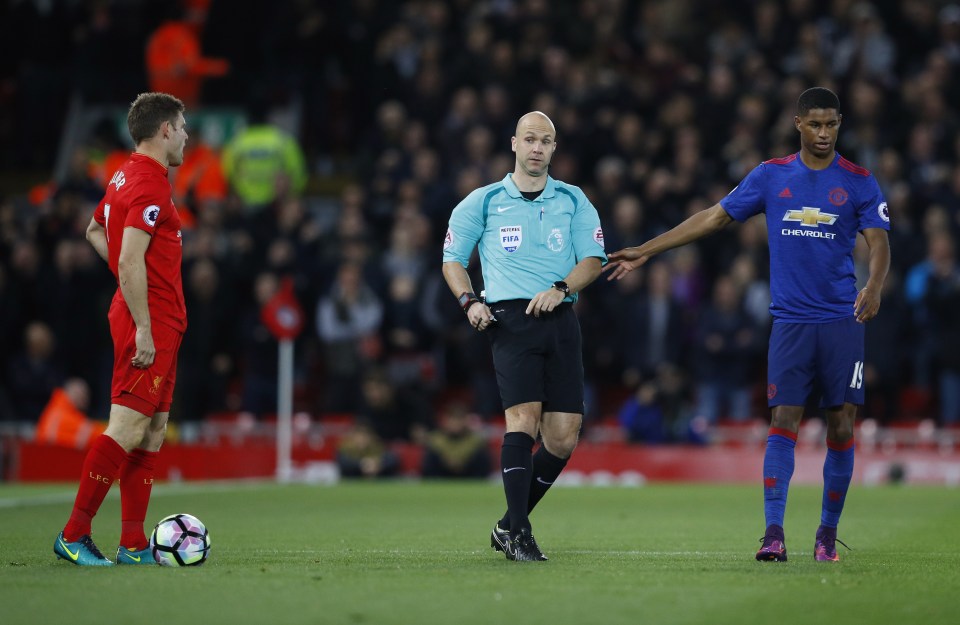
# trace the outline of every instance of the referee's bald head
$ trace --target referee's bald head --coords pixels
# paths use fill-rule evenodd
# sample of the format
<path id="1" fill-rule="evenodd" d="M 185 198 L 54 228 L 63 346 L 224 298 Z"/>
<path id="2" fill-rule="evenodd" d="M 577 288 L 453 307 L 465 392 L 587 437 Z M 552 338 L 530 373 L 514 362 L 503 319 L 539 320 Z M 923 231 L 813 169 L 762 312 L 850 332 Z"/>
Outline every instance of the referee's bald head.
<path id="1" fill-rule="evenodd" d="M 554 124 L 550 118 L 544 113 L 539 111 L 533 111 L 523 115 L 518 121 L 515 132 L 515 136 L 520 136 L 528 127 L 539 127 L 548 128 L 551 135 L 556 139 L 556 129 Z"/>

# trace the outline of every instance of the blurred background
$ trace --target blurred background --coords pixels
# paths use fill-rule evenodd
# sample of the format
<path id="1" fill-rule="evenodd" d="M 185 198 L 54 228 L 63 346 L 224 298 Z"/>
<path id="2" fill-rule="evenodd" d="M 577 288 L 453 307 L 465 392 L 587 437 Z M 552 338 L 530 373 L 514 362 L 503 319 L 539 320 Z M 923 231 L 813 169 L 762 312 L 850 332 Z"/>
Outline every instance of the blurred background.
<path id="1" fill-rule="evenodd" d="M 960 416 L 960 270 L 955 253 L 960 224 L 960 5 L 934 0 L 570 0 L 335 0 L 6 0 L 0 7 L 0 336 L 0 478 L 30 480 L 29 461 L 40 447 L 82 449 L 108 415 L 112 350 L 105 316 L 115 281 L 83 236 L 106 183 L 132 149 L 124 121 L 128 105 L 141 91 L 164 90 L 184 99 L 190 136 L 184 164 L 169 173 L 183 224 L 183 277 L 190 325 L 180 353 L 171 445 L 268 446 L 277 402 L 277 343 L 261 319 L 260 310 L 289 277 L 307 320 L 295 348 L 295 462 L 380 456 L 363 474 L 417 474 L 439 462 L 454 474 L 485 475 L 490 467 L 454 456 L 498 449 L 503 419 L 486 337 L 472 331 L 441 277 L 441 244 L 450 210 L 472 189 L 500 179 L 514 167 L 509 138 L 521 113 L 541 109 L 557 123 L 559 144 L 550 174 L 582 188 L 600 212 L 609 251 L 640 243 L 718 201 L 760 161 L 796 152 L 795 99 L 808 86 L 826 86 L 838 92 L 844 117 L 837 151 L 875 174 L 890 204 L 893 262 L 879 317 L 867 325 L 866 401 L 857 438 L 864 447 L 956 454 Z M 601 279 L 586 290 L 577 306 L 583 330 L 588 399 L 583 441 L 622 449 L 696 445 L 716 449 L 761 446 L 766 427 L 765 362 L 770 320 L 765 224 L 759 218 L 663 256 L 615 285 Z M 823 444 L 818 411 L 810 406 L 810 445 Z M 41 456 L 35 466 L 71 466 L 72 456 Z M 861 282 L 868 272 L 862 237 L 856 254 Z M 904 466 L 892 460 L 883 473 L 895 479 Z M 949 479 L 960 482 L 960 464 L 954 458 Z M 476 261 L 470 266 L 478 292 L 482 283 Z"/>

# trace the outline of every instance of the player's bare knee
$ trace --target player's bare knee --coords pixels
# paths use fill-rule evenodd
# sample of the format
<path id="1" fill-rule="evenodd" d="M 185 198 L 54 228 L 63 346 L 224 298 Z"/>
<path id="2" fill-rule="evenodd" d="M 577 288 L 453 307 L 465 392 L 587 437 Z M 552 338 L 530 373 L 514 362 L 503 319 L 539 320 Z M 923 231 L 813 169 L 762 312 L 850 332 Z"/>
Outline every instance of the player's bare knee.
<path id="1" fill-rule="evenodd" d="M 567 427 L 557 427 L 557 423 L 551 423 L 551 426 L 541 428 L 541 432 L 543 443 L 549 453 L 557 457 L 565 459 L 570 457 L 578 444 L 579 434 L 579 427 L 574 427 L 573 423 L 563 424 Z"/>
<path id="2" fill-rule="evenodd" d="M 843 443 L 849 441 L 854 435 L 854 419 L 837 418 L 831 420 L 828 424 L 828 438 L 834 442 Z"/>
<path id="3" fill-rule="evenodd" d="M 507 432 L 525 432 L 535 439 L 540 428 L 541 415 L 539 404 L 522 404 L 507 409 L 505 414 L 506 428 Z"/>
<path id="4" fill-rule="evenodd" d="M 158 426 L 150 425 L 147 429 L 138 447 L 153 452 L 159 451 L 165 438 L 166 430 L 166 421 L 162 425 Z"/>
<path id="5" fill-rule="evenodd" d="M 844 443 L 850 440 L 854 436 L 853 427 L 844 425 L 840 427 L 835 428 L 831 434 L 830 439 L 839 443 Z"/>
<path id="6" fill-rule="evenodd" d="M 570 457 L 577 446 L 578 441 L 578 437 L 575 433 L 573 436 L 544 438 L 543 443 L 547 450 L 551 454 L 559 458 L 566 459 Z"/>
<path id="7" fill-rule="evenodd" d="M 828 409 L 826 414 L 827 418 L 828 434 L 828 438 L 833 441 L 842 443 L 849 441 L 854 435 L 854 429 L 857 411 L 857 406 L 852 404 L 845 404 L 841 407 Z"/>
<path id="8" fill-rule="evenodd" d="M 798 432 L 803 413 L 803 408 L 791 406 L 775 406 L 772 411 L 771 418 L 771 426 L 774 428 L 783 429 L 794 432 Z"/>
<path id="9" fill-rule="evenodd" d="M 143 438 L 139 447 L 152 452 L 158 451 L 162 445 L 166 434 L 168 419 L 168 413 L 157 413 L 148 423 Z"/>

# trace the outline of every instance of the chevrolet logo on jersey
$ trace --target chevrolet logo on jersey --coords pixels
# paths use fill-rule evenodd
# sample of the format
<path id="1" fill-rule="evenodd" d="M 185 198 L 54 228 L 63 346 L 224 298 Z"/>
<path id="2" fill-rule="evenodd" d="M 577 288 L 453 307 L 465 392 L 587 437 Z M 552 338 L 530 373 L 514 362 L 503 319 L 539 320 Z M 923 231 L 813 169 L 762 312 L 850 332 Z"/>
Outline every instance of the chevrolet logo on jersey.
<path id="1" fill-rule="evenodd" d="M 788 210 L 783 217 L 783 221 L 794 222 L 800 222 L 803 226 L 812 227 L 817 227 L 821 224 L 831 225 L 835 223 L 838 217 L 836 214 L 822 213 L 819 208 L 803 207 L 803 210 Z"/>
<path id="2" fill-rule="evenodd" d="M 836 233 L 824 231 L 819 229 L 820 224 L 831 225 L 835 223 L 838 218 L 837 214 L 822 213 L 819 208 L 803 207 L 802 210 L 788 210 L 783 217 L 784 222 L 798 222 L 805 228 L 784 228 L 780 231 L 782 236 L 794 236 L 832 240 L 836 237 Z"/>

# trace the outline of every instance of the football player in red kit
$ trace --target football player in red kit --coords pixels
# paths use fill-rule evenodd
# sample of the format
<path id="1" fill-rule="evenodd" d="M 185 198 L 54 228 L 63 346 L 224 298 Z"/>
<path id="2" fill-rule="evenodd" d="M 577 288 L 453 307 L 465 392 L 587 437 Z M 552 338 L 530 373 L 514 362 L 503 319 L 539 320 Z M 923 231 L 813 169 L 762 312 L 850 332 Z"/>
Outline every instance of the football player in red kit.
<path id="1" fill-rule="evenodd" d="M 183 102 L 166 93 L 140 94 L 128 110 L 128 128 L 137 149 L 113 175 L 87 229 L 87 238 L 107 264 L 119 283 L 108 316 L 114 348 L 111 406 L 108 428 L 92 444 L 86 456 L 72 513 L 54 545 L 55 555 L 80 566 L 110 566 L 115 562 L 103 556 L 91 538 L 91 522 L 114 481 L 120 480 L 122 529 L 116 564 L 153 564 L 143 526 L 153 481 L 156 458 L 164 438 L 176 377 L 177 353 L 187 324 L 181 277 L 181 222 L 172 200 L 167 168 L 181 165 L 187 136 Z"/>

